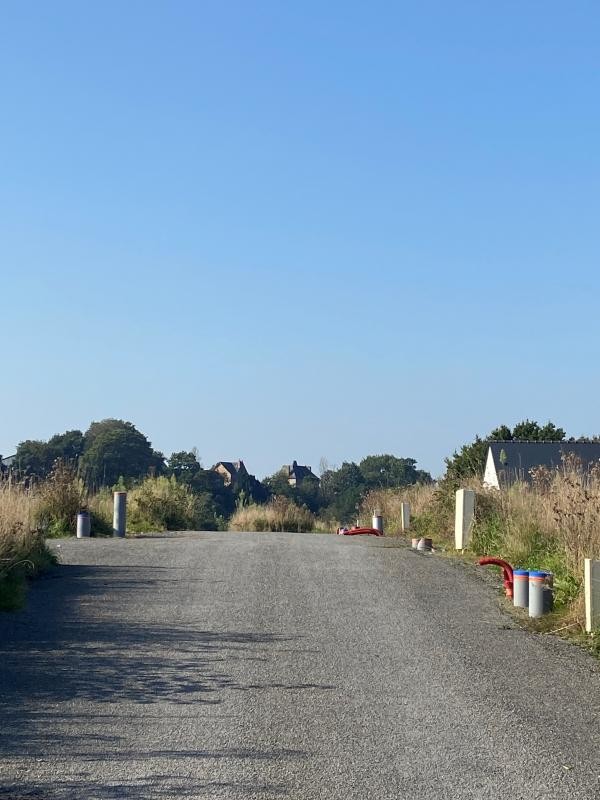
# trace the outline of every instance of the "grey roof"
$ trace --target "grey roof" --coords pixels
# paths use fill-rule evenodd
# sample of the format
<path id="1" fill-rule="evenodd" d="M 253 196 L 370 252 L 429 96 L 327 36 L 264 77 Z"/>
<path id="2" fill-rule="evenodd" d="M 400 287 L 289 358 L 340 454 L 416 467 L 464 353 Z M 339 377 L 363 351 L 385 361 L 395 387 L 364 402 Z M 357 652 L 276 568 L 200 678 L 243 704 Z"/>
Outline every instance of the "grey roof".
<path id="1" fill-rule="evenodd" d="M 521 480 L 527 481 L 531 479 L 530 471 L 536 467 L 545 466 L 551 469 L 559 469 L 562 465 L 564 456 L 573 455 L 580 461 L 583 468 L 587 470 L 595 463 L 600 462 L 600 443 L 576 442 L 488 441 L 491 450 L 498 477 L 508 481 Z M 504 464 L 500 456 L 504 452 Z"/>
<path id="2" fill-rule="evenodd" d="M 310 478 L 315 480 L 319 480 L 318 476 L 313 473 L 310 466 L 299 465 L 295 460 L 292 465 L 288 467 L 288 473 L 289 477 L 294 477 L 298 481 L 304 480 L 306 478 Z"/>
<path id="3" fill-rule="evenodd" d="M 241 472 L 247 472 L 243 461 L 241 460 L 237 462 L 232 462 L 222 461 L 218 462 L 213 469 L 221 465 L 226 468 L 229 473 L 234 476 Z"/>
<path id="4" fill-rule="evenodd" d="M 2 458 L 0 460 L 3 467 L 9 468 L 9 467 L 13 466 L 16 457 L 16 453 L 15 455 Z"/>

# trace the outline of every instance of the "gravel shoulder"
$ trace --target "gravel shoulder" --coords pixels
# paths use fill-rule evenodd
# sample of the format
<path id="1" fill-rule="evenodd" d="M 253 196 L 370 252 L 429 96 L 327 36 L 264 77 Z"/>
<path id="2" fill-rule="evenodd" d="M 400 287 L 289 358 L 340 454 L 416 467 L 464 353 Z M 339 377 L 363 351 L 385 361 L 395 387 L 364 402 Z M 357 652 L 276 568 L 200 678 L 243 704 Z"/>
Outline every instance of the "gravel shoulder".
<path id="1" fill-rule="evenodd" d="M 561 798 L 593 800 L 600 797 L 600 668 L 592 657 L 562 640 L 523 631 L 502 610 L 497 591 L 459 563 L 388 545 L 385 540 L 307 534 L 191 533 L 126 540 L 65 540 L 58 543 L 62 566 L 33 585 L 26 610 L 0 616 L 0 798 L 147 800 L 174 798 L 413 799 Z"/>

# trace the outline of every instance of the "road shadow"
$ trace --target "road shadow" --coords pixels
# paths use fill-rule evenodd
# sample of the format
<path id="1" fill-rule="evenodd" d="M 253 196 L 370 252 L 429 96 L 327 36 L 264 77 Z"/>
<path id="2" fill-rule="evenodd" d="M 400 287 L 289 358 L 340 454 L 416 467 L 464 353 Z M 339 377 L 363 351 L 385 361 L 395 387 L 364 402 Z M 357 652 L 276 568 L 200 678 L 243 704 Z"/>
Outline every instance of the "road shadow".
<path id="1" fill-rule="evenodd" d="M 309 684 L 240 682 L 239 661 L 265 661 L 275 657 L 274 648 L 295 638 L 276 633 L 247 630 L 205 630 L 201 626 L 148 624 L 140 610 L 140 622 L 131 621 L 138 609 L 177 580 L 175 569 L 140 566 L 62 566 L 38 582 L 24 611 L 0 617 L 0 757 L 8 760 L 49 761 L 56 752 L 78 763 L 163 760 L 180 764 L 186 760 L 221 759 L 230 761 L 300 759 L 308 757 L 305 752 L 277 749 L 261 751 L 233 749 L 215 750 L 168 747 L 147 750 L 131 747 L 131 737 L 120 750 L 119 727 L 125 717 L 143 720 L 173 714 L 173 720 L 194 710 L 223 703 L 225 691 L 332 689 Z M 5 773 L 0 780 L 1 800 L 23 798 L 154 798 L 203 796 L 203 786 L 190 789 L 180 770 L 150 779 L 101 784 L 85 774 L 71 781 L 59 776 L 52 783 L 35 781 L 35 767 L 26 781 Z M 283 786 L 217 782 L 206 783 L 206 796 L 280 796 L 287 793 Z M 86 614 L 84 604 L 101 604 L 108 591 L 131 598 L 126 619 L 115 607 L 114 598 L 106 614 Z M 238 678 L 231 675 L 234 660 Z"/>

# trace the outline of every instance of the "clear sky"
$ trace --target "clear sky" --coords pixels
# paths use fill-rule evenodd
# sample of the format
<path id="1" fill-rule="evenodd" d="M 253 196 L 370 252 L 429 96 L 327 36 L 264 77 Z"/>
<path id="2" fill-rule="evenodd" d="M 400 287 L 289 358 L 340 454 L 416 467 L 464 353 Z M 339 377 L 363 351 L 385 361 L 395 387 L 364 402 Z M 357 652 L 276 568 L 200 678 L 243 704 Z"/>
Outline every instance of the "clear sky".
<path id="1" fill-rule="evenodd" d="M 63 2 L 5 0 L 0 5 L 0 315 L 2 328 L 0 452 L 9 455 L 24 438 L 42 438 L 110 416 L 131 420 L 165 453 L 197 446 L 204 464 L 241 457 L 260 478 L 293 459 L 316 466 L 323 455 L 333 464 L 383 452 L 415 457 L 421 467 L 440 474 L 444 457 L 477 434 L 527 417 L 557 422 L 574 435 L 600 432 L 599 302 L 600 294 L 600 5 L 586 1 L 406 2 L 199 0 Z"/>

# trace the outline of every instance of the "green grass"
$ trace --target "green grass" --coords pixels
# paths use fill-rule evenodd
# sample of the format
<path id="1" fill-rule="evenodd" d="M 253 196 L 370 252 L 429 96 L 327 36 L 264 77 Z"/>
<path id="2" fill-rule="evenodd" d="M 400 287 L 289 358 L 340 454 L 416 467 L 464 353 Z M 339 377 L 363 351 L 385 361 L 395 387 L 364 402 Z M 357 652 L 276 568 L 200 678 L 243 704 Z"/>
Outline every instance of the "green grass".
<path id="1" fill-rule="evenodd" d="M 28 580 L 46 571 L 58 563 L 56 556 L 44 545 L 20 561 L 14 562 L 5 566 L 0 573 L 0 611 L 11 611 L 21 609 L 25 603 L 27 592 Z"/>

